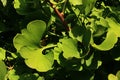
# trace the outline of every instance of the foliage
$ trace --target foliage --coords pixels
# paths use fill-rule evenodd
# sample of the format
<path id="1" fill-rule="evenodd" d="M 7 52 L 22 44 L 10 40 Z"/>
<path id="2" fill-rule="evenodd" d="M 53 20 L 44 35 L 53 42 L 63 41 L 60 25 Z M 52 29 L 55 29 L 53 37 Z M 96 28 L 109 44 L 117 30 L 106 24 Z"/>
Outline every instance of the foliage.
<path id="1" fill-rule="evenodd" d="M 0 0 L 0 80 L 120 80 L 120 53 L 119 55 L 120 49 L 120 0 Z"/>

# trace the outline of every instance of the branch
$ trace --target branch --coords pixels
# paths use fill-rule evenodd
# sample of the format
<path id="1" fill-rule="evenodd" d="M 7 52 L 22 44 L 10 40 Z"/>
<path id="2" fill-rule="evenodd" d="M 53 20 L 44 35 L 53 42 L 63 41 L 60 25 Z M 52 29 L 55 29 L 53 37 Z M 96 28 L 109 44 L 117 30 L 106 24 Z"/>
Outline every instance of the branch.
<path id="1" fill-rule="evenodd" d="M 68 32 L 70 29 L 70 28 L 67 24 L 67 23 L 64 19 L 64 13 L 59 11 L 55 6 L 54 4 L 49 1 L 48 1 L 53 9 L 54 9 L 54 11 L 58 16 L 59 18 L 62 22 L 65 27 L 65 28 Z"/>

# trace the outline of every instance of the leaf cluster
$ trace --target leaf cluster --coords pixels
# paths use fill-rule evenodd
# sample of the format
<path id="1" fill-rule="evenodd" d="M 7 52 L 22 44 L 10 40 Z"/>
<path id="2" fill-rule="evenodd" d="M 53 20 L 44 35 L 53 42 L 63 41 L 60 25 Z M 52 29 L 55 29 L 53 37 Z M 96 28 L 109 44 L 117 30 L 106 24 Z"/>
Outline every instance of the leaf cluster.
<path id="1" fill-rule="evenodd" d="M 0 0 L 0 80 L 120 80 L 120 34 L 120 0 Z"/>

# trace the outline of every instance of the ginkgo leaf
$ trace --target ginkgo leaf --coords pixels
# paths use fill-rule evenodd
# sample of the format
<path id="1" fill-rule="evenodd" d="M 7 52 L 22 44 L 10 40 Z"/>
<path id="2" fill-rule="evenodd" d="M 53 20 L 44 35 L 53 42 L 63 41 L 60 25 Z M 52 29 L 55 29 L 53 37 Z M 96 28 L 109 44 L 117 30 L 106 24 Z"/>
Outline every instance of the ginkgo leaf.
<path id="1" fill-rule="evenodd" d="M 52 52 L 50 52 L 45 55 L 42 54 L 42 50 L 43 52 L 42 48 L 40 49 L 34 50 L 27 47 L 23 47 L 20 51 L 22 57 L 25 58 L 25 62 L 29 67 L 38 70 L 36 71 L 44 72 L 49 70 L 53 68 L 50 67 L 53 65 L 54 60 L 54 56 Z"/>
<path id="2" fill-rule="evenodd" d="M 106 20 L 107 20 L 109 25 L 111 29 L 112 30 L 113 30 L 115 34 L 119 37 L 120 37 L 120 24 L 118 22 L 111 18 L 106 18 Z"/>
<path id="3" fill-rule="evenodd" d="M 116 43 L 118 39 L 116 34 L 110 29 L 109 29 L 106 36 L 105 40 L 99 45 L 97 45 L 93 42 L 91 42 L 91 44 L 94 48 L 105 51 L 108 50 L 109 50 L 114 47 L 114 46 Z"/>
<path id="4" fill-rule="evenodd" d="M 120 80 L 120 70 L 116 72 L 118 73 L 115 75 L 119 78 L 117 79 Z"/>
<path id="5" fill-rule="evenodd" d="M 117 76 L 113 75 L 114 74 L 109 74 L 108 76 L 108 80 L 118 80 Z"/>
<path id="6" fill-rule="evenodd" d="M 53 47 L 55 45 L 50 46 L 52 45 L 48 45 L 44 47 L 41 47 L 40 43 L 41 37 L 42 39 L 43 33 L 44 33 L 46 29 L 46 25 L 44 21 L 38 20 L 36 20 L 31 22 L 27 25 L 27 29 L 23 29 L 21 32 L 21 34 L 18 34 L 14 37 L 13 42 L 15 47 L 20 54 L 25 60 L 26 65 L 27 65 L 31 68 L 38 70 L 36 71 L 44 72 L 50 70 L 52 67 L 54 60 L 53 52 L 51 51 L 44 55 L 43 56 L 43 52 L 42 54 L 43 50 L 45 50 L 45 49 Z"/>
<path id="7" fill-rule="evenodd" d="M 69 0 L 71 4 L 76 5 L 82 5 L 82 0 Z"/>
<path id="8" fill-rule="evenodd" d="M 5 53 L 7 51 L 1 48 L 0 49 L 0 60 L 4 60 L 5 58 Z"/>
<path id="9" fill-rule="evenodd" d="M 1 0 L 1 1 L 4 7 L 5 6 L 7 5 L 7 0 Z"/>
<path id="10" fill-rule="evenodd" d="M 80 55 L 77 49 L 77 41 L 70 38 L 65 38 L 61 40 L 62 44 L 63 55 L 65 58 L 69 58 L 73 57 L 80 58 Z"/>
<path id="11" fill-rule="evenodd" d="M 17 34 L 14 38 L 13 41 L 14 45 L 17 50 L 18 51 L 19 51 L 21 47 L 26 46 L 35 47 L 33 48 L 38 48 L 41 46 L 39 44 L 44 32 L 45 32 L 46 28 L 46 25 L 44 21 L 40 20 L 36 20 L 31 22 L 27 25 L 27 29 L 23 29 L 21 32 L 21 34 Z"/>
<path id="12" fill-rule="evenodd" d="M 6 66 L 2 60 L 0 60 L 0 80 L 5 80 L 5 77 L 7 73 L 7 70 Z"/>

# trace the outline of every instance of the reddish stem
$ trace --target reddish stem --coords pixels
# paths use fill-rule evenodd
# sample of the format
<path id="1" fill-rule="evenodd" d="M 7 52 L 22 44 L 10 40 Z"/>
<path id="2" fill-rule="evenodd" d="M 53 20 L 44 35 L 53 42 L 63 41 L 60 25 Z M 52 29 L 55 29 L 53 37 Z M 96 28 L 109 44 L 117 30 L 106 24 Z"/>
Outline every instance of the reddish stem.
<path id="1" fill-rule="evenodd" d="M 70 29 L 70 28 L 67 24 L 67 23 L 64 19 L 64 13 L 61 13 L 58 9 L 54 7 L 54 3 L 53 5 L 49 0 L 49 2 L 51 6 L 54 10 L 56 14 L 57 14 L 59 18 L 62 22 L 65 27 L 65 28 L 68 32 Z"/>

